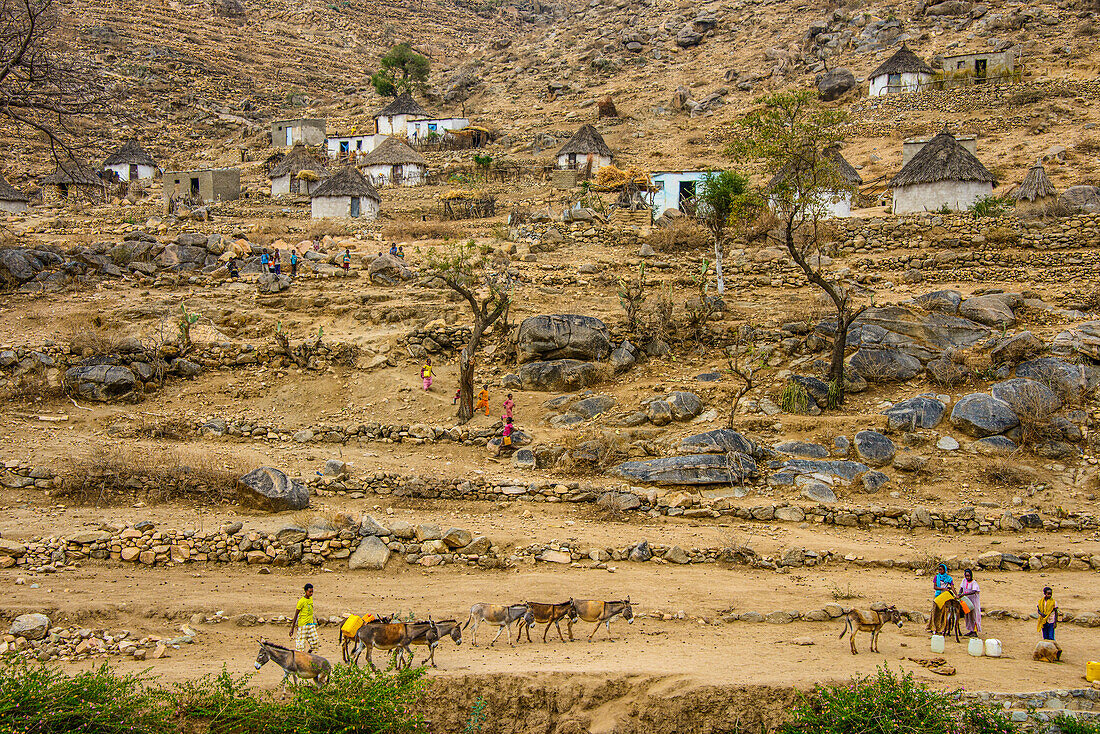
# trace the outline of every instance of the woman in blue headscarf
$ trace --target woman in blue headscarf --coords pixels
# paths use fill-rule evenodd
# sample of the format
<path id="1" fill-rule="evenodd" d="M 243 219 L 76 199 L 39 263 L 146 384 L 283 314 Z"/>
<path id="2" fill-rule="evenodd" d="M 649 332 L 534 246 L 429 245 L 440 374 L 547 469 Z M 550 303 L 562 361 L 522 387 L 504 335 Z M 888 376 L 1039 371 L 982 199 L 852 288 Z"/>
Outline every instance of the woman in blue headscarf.
<path id="1" fill-rule="evenodd" d="M 948 573 L 947 565 L 940 563 L 933 580 L 933 592 L 934 602 L 928 625 L 926 630 L 939 633 L 943 626 L 943 616 L 942 605 L 935 602 L 935 598 L 946 590 L 954 595 L 955 589 L 953 579 Z"/>

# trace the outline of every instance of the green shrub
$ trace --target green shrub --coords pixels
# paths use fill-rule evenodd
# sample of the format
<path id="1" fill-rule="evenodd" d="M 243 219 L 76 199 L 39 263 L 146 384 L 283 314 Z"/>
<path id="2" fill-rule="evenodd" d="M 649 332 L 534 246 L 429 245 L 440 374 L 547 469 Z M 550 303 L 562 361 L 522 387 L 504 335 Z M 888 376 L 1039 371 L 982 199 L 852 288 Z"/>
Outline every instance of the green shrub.
<path id="1" fill-rule="evenodd" d="M 1067 714 L 1061 714 L 1053 720 L 1054 727 L 1063 734 L 1100 734 L 1100 721 L 1090 718 L 1083 719 Z"/>
<path id="2" fill-rule="evenodd" d="M 790 379 L 784 386 L 779 397 L 779 405 L 782 410 L 788 413 L 804 414 L 809 412 L 809 407 L 810 397 L 805 387 L 801 384 Z"/>
<path id="3" fill-rule="evenodd" d="M 968 210 L 975 218 L 999 216 L 1007 212 L 1011 208 L 1012 204 L 1011 200 L 1007 197 L 992 195 L 980 199 L 970 206 Z"/>

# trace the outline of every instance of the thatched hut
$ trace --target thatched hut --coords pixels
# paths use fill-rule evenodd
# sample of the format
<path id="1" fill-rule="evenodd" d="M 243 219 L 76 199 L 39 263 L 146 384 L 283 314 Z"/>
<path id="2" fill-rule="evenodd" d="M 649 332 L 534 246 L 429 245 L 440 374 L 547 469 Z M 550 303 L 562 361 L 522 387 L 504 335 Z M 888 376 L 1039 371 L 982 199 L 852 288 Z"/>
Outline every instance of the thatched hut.
<path id="1" fill-rule="evenodd" d="M 600 167 L 611 164 L 613 157 L 613 153 L 596 128 L 589 123 L 580 128 L 568 142 L 557 152 L 555 167 L 560 170 L 573 170 L 582 171 L 586 177 L 596 174 Z"/>
<path id="2" fill-rule="evenodd" d="M 1019 211 L 1026 213 L 1044 213 L 1054 206 L 1058 199 L 1058 193 L 1048 176 L 1041 161 L 1037 161 L 1030 169 L 1022 182 L 1011 194 Z"/>
<path id="3" fill-rule="evenodd" d="M 389 104 L 374 115 L 376 123 L 376 132 L 380 134 L 406 137 L 408 133 L 407 123 L 411 120 L 430 117 L 428 113 L 414 100 L 410 93 L 406 92 L 398 96 Z"/>
<path id="4" fill-rule="evenodd" d="M 424 183 L 427 172 L 427 162 L 422 156 L 399 139 L 390 137 L 360 160 L 359 166 L 375 186 L 412 186 Z"/>
<path id="5" fill-rule="evenodd" d="M 141 179 L 153 179 L 159 171 L 157 164 L 151 156 L 140 144 L 136 139 L 131 138 L 125 141 L 119 149 L 104 161 L 103 168 L 115 172 L 122 181 L 135 181 Z"/>
<path id="6" fill-rule="evenodd" d="M 979 200 L 992 195 L 996 177 L 945 129 L 924 145 L 890 182 L 890 187 L 893 191 L 893 213 L 898 214 L 938 210 L 944 208 L 959 211 L 965 210 Z"/>
<path id="7" fill-rule="evenodd" d="M 105 202 L 107 198 L 107 184 L 95 168 L 84 162 L 69 159 L 63 162 L 59 162 L 55 171 L 41 178 L 39 182 L 43 189 L 45 201 L 54 202 L 72 198 L 96 202 Z"/>
<path id="8" fill-rule="evenodd" d="M 344 167 L 318 185 L 311 194 L 311 218 L 377 218 L 380 209 L 381 197 L 374 187 L 355 166 L 350 165 Z"/>
<path id="9" fill-rule="evenodd" d="M 0 174 L 0 211 L 12 213 L 26 211 L 30 200 L 30 197 L 10 184 L 2 174 Z"/>
<path id="10" fill-rule="evenodd" d="M 330 174 L 324 156 L 304 145 L 295 145 L 278 164 L 271 169 L 268 175 L 271 182 L 271 196 L 274 197 L 300 193 L 309 194 L 318 185 L 320 180 Z M 308 176 L 309 171 L 316 175 Z"/>
<path id="11" fill-rule="evenodd" d="M 904 44 L 900 49 L 873 71 L 869 76 L 869 96 L 872 97 L 920 90 L 933 82 L 934 74 L 933 69 Z"/>
<path id="12" fill-rule="evenodd" d="M 820 192 L 821 196 L 819 216 L 826 218 L 848 217 L 858 197 L 858 187 L 864 183 L 859 173 L 841 154 L 839 146 L 834 144 L 823 148 L 821 155 L 832 169 L 830 176 L 835 178 L 837 185 L 835 189 Z M 779 171 L 767 184 L 766 188 L 771 189 L 782 183 L 788 175 L 788 171 Z"/>

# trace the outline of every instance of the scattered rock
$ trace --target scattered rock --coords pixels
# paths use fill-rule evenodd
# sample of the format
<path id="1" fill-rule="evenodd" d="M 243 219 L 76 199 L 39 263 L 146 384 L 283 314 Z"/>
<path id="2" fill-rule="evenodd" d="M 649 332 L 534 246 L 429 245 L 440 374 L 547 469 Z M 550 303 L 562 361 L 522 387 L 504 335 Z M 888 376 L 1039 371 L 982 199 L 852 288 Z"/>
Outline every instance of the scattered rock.
<path id="1" fill-rule="evenodd" d="M 310 503 L 308 488 L 298 481 L 291 479 L 280 470 L 270 467 L 260 467 L 241 477 L 237 483 L 238 495 L 243 504 L 274 512 L 307 509 Z"/>
<path id="2" fill-rule="evenodd" d="M 364 569 L 369 570 L 383 570 L 390 557 L 391 551 L 381 539 L 373 535 L 368 535 L 363 537 L 358 547 L 349 559 L 349 569 L 354 570 Z"/>
<path id="3" fill-rule="evenodd" d="M 858 432 L 855 436 L 855 446 L 857 454 L 864 462 L 873 467 L 879 467 L 889 465 L 893 460 L 896 450 L 892 441 L 886 436 L 876 431 L 865 430 Z"/>

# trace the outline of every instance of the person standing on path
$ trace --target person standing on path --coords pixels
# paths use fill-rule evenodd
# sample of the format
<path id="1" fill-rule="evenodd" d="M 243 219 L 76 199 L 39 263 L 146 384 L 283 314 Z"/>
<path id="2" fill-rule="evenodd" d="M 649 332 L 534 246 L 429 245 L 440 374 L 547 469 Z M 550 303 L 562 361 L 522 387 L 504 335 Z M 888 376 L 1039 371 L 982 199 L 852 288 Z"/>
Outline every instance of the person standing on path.
<path id="1" fill-rule="evenodd" d="M 959 588 L 959 597 L 965 600 L 971 609 L 965 616 L 967 631 L 967 636 L 976 636 L 981 633 L 981 627 L 980 588 L 973 578 L 973 570 L 968 568 L 964 572 L 964 579 Z"/>
<path id="2" fill-rule="evenodd" d="M 484 384 L 482 390 L 477 394 L 478 400 L 474 410 L 484 410 L 485 417 L 489 415 L 489 400 L 490 396 L 487 384 Z"/>
<path id="3" fill-rule="evenodd" d="M 270 268 L 270 261 L 268 253 L 266 249 L 262 252 L 260 260 L 261 272 L 265 273 L 269 272 Z"/>
<path id="4" fill-rule="evenodd" d="M 1041 632 L 1043 640 L 1055 641 L 1055 631 L 1058 621 L 1058 608 L 1056 602 L 1053 597 L 1053 592 L 1051 587 L 1044 587 L 1043 592 L 1043 596 L 1040 600 L 1037 607 L 1038 615 L 1037 631 Z"/>
<path id="5" fill-rule="evenodd" d="M 432 367 L 432 362 L 430 358 L 427 358 L 421 369 L 421 375 L 423 382 L 423 389 L 426 391 L 430 390 L 432 383 L 432 376 L 433 372 Z"/>
<path id="6" fill-rule="evenodd" d="M 312 653 L 319 643 L 314 614 L 314 603 L 313 598 L 314 588 L 311 583 L 305 583 L 303 596 L 297 602 L 294 616 L 291 622 L 290 636 L 295 639 L 295 649 Z"/>
<path id="7" fill-rule="evenodd" d="M 503 403 L 504 412 L 503 416 L 505 420 L 513 418 L 514 403 L 512 394 L 508 392 L 506 399 Z"/>
<path id="8" fill-rule="evenodd" d="M 292 277 L 296 277 L 297 273 L 298 261 L 298 255 L 297 250 L 292 248 L 290 257 L 291 275 Z"/>
<path id="9" fill-rule="evenodd" d="M 276 248 L 273 255 L 272 262 L 272 267 L 274 274 L 279 275 L 281 274 L 281 263 L 280 252 L 278 248 Z"/>
<path id="10" fill-rule="evenodd" d="M 342 264 L 344 272 L 344 276 L 347 277 L 349 276 L 349 271 L 351 260 L 350 251 L 346 248 L 342 258 Z"/>
<path id="11" fill-rule="evenodd" d="M 938 596 L 947 590 L 953 594 L 955 590 L 953 579 L 948 573 L 946 565 L 941 563 L 938 567 L 933 584 L 933 592 L 934 602 L 927 629 L 938 635 L 944 624 L 943 603 L 937 600 Z"/>

